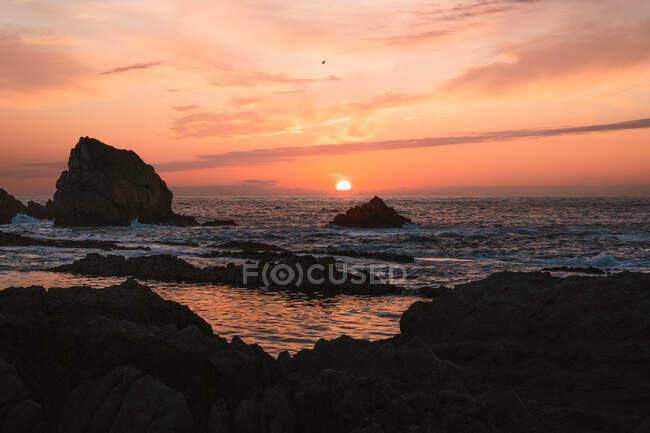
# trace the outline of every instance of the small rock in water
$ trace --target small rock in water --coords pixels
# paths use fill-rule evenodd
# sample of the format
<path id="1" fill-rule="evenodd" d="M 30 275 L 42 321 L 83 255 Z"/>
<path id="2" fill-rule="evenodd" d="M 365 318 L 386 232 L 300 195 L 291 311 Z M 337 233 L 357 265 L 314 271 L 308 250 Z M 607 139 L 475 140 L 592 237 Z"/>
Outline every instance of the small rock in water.
<path id="1" fill-rule="evenodd" d="M 588 266 L 590 267 L 572 267 L 563 266 L 559 267 L 555 267 L 545 268 L 541 270 L 544 272 L 561 272 L 578 273 L 600 275 L 605 275 L 607 272 L 599 268 Z"/>
<path id="2" fill-rule="evenodd" d="M 207 221 L 201 224 L 201 226 L 211 227 L 220 226 L 236 226 L 237 224 L 234 220 L 230 219 L 219 220 L 217 219 L 212 219 L 214 220 Z"/>
<path id="3" fill-rule="evenodd" d="M 367 203 L 348 209 L 345 214 L 338 214 L 330 223 L 330 224 L 348 227 L 367 228 L 385 228 L 402 227 L 405 223 L 413 223 L 409 218 L 399 215 L 393 208 L 386 205 L 383 200 L 376 196 Z"/>

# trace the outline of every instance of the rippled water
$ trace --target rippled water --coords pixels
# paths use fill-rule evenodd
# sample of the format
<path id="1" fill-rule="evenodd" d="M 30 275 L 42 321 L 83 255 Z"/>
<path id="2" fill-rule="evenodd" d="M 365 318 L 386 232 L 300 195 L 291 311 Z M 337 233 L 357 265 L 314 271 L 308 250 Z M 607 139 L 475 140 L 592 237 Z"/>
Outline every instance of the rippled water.
<path id="1" fill-rule="evenodd" d="M 115 240 L 131 245 L 149 246 L 153 251 L 120 251 L 113 254 L 134 255 L 170 252 L 196 264 L 205 265 L 230 259 L 203 259 L 196 256 L 209 250 L 208 245 L 234 240 L 266 242 L 294 250 L 317 249 L 331 247 L 361 251 L 384 251 L 414 255 L 416 263 L 406 265 L 407 277 L 401 283 L 407 290 L 429 285 L 452 284 L 481 278 L 499 270 L 537 270 L 546 266 L 596 266 L 614 270 L 650 270 L 650 198 L 503 198 L 386 198 L 387 203 L 415 221 L 403 229 L 363 230 L 331 227 L 326 224 L 335 214 L 369 198 L 351 197 L 271 197 L 180 197 L 175 199 L 175 211 L 207 218 L 233 218 L 240 224 L 235 227 L 159 227 L 136 224 L 129 227 L 85 228 L 55 228 L 52 224 L 21 217 L 0 229 L 32 236 L 68 239 L 96 239 Z M 322 298 L 274 292 L 254 291 L 217 286 L 173 285 L 149 281 L 150 286 L 164 297 L 186 304 L 210 323 L 218 334 L 226 336 L 238 335 L 250 342 L 257 342 L 274 353 L 284 349 L 295 350 L 309 346 L 319 337 L 330 338 L 344 333 L 362 338 L 382 338 L 398 332 L 398 321 L 402 311 L 417 298 L 409 295 L 372 298 L 344 296 Z M 45 268 L 81 258 L 91 250 L 32 247 L 0 247 L 0 287 L 11 285 L 42 284 L 50 287 L 84 283 L 99 287 L 122 280 L 72 277 L 41 272 Z M 341 257 L 340 262 L 357 265 L 387 265 L 383 261 Z M 170 242 L 196 242 L 199 247 L 166 245 Z"/>

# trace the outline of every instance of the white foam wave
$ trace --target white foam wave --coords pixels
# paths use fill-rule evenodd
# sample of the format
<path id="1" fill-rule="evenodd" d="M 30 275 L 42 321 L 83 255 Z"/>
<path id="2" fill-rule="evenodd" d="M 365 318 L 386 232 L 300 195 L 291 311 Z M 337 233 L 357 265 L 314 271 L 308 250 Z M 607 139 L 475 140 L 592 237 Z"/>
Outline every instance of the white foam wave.
<path id="1" fill-rule="evenodd" d="M 11 219 L 11 224 L 17 225 L 20 224 L 36 224 L 41 223 L 45 220 L 40 220 L 32 217 L 28 215 L 21 213 L 19 213 Z"/>

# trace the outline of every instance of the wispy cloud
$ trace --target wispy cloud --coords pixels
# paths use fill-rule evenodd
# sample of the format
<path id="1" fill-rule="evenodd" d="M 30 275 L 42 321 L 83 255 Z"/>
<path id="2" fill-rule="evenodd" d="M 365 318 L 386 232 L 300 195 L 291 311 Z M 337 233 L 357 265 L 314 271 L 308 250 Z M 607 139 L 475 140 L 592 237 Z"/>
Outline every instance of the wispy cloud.
<path id="1" fill-rule="evenodd" d="M 235 151 L 218 154 L 202 155 L 191 161 L 181 161 L 158 164 L 157 168 L 164 171 L 176 171 L 216 167 L 239 167 L 282 163 L 310 156 L 337 155 L 374 151 L 429 147 L 525 139 L 552 137 L 556 136 L 650 128 L 650 118 L 612 123 L 560 128 L 529 130 L 509 130 L 470 135 L 425 138 L 332 144 L 311 146 L 292 146 L 242 151 Z"/>
<path id="2" fill-rule="evenodd" d="M 171 108 L 179 112 L 189 112 L 204 108 L 203 106 L 199 105 L 183 105 L 179 106 L 172 106 Z"/>
<path id="3" fill-rule="evenodd" d="M 211 83 L 218 87 L 251 87 L 265 85 L 301 84 L 318 82 L 339 81 L 341 77 L 331 75 L 324 77 L 309 78 L 301 77 L 292 77 L 282 73 L 277 74 L 261 72 L 246 72 L 238 71 L 231 74 L 226 74 L 218 80 Z"/>
<path id="4" fill-rule="evenodd" d="M 240 182 L 243 184 L 255 185 L 266 186 L 272 186 L 277 184 L 278 183 L 276 180 L 270 179 L 247 179 Z"/>
<path id="5" fill-rule="evenodd" d="M 136 63 L 119 67 L 114 68 L 106 71 L 101 72 L 100 75 L 108 75 L 122 73 L 134 70 L 140 70 L 149 69 L 164 64 L 164 61 L 153 61 L 155 62 L 140 63 Z"/>
<path id="6" fill-rule="evenodd" d="M 0 179 L 25 179 L 48 178 L 57 177 L 66 167 L 67 163 L 62 161 L 58 162 L 29 162 L 17 165 L 5 166 L 0 165 Z"/>
<path id="7" fill-rule="evenodd" d="M 256 97 L 235 97 L 230 99 L 230 103 L 233 105 L 237 106 L 246 105 L 250 105 L 260 101 L 260 98 Z"/>
<path id="8" fill-rule="evenodd" d="M 446 83 L 441 90 L 447 92 L 469 92 L 493 95 L 516 89 L 522 86 L 543 81 L 566 80 L 577 74 L 590 73 L 592 78 L 595 73 L 609 73 L 614 70 L 627 68 L 650 61 L 650 19 L 639 25 L 621 29 L 609 29 L 575 35 L 569 39 L 551 36 L 512 46 L 502 51 L 503 56 L 514 60 L 508 61 L 500 61 L 470 68 Z"/>
<path id="9" fill-rule="evenodd" d="M 40 90 L 61 89 L 67 89 L 80 86 L 82 82 L 91 75 L 91 70 L 76 58 L 67 54 L 54 46 L 27 43 L 24 39 L 17 35 L 0 35 L 0 85 L 0 90 L 17 93 L 23 93 Z"/>
<path id="10" fill-rule="evenodd" d="M 226 138 L 244 135 L 266 134 L 276 132 L 285 128 L 279 125 L 264 115 L 253 111 L 237 111 L 235 112 L 196 112 L 190 113 L 179 118 L 174 121 L 171 128 L 172 132 L 178 137 L 219 137 Z"/>
<path id="11" fill-rule="evenodd" d="M 453 33 L 454 31 L 450 29 L 436 29 L 434 30 L 430 30 L 403 34 L 380 38 L 379 40 L 383 41 L 390 45 L 402 45 L 418 43 L 435 39 L 439 39 L 447 36 Z"/>
<path id="12" fill-rule="evenodd" d="M 387 91 L 364 101 L 337 102 L 320 106 L 307 103 L 301 106 L 301 112 L 297 113 L 281 105 L 272 107 L 255 107 L 255 112 L 250 106 L 259 101 L 257 97 L 235 97 L 228 101 L 237 109 L 233 112 L 225 108 L 220 111 L 211 111 L 185 108 L 189 106 L 173 107 L 178 111 L 187 113 L 175 120 L 170 128 L 177 138 L 200 137 L 217 137 L 228 138 L 240 136 L 269 135 L 292 133 L 301 133 L 304 125 L 315 127 L 329 126 L 350 121 L 350 127 L 357 129 L 348 132 L 358 139 L 369 138 L 368 132 L 363 130 L 362 125 L 370 117 L 377 112 L 405 106 L 426 100 L 431 95 Z"/>
<path id="13" fill-rule="evenodd" d="M 408 32 L 374 39 L 378 41 L 382 41 L 389 45 L 415 45 L 444 38 L 468 28 L 468 22 L 475 23 L 479 18 L 481 22 L 494 15 L 508 12 L 526 3 L 535 3 L 542 0 L 487 0 L 470 3 L 459 4 L 449 8 L 429 8 L 406 11 L 416 17 L 413 27 L 419 27 L 436 26 L 425 30 Z"/>

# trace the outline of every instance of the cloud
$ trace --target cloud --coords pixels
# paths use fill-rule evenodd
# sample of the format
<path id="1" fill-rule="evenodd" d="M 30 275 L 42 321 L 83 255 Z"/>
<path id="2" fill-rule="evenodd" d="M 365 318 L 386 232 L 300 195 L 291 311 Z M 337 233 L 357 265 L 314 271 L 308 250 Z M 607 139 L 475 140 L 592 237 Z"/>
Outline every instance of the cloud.
<path id="1" fill-rule="evenodd" d="M 295 94 L 304 93 L 307 91 L 303 89 L 294 89 L 292 90 L 284 90 L 274 91 L 273 94 L 278 95 Z"/>
<path id="2" fill-rule="evenodd" d="M 179 112 L 189 112 L 204 108 L 203 106 L 199 105 L 184 105 L 180 106 L 172 106 L 171 108 Z"/>
<path id="3" fill-rule="evenodd" d="M 321 106 L 304 104 L 299 114 L 281 104 L 270 109 L 268 113 L 248 110 L 214 112 L 210 111 L 182 110 L 188 113 L 172 122 L 171 130 L 177 138 L 198 137 L 217 137 L 228 138 L 249 135 L 273 135 L 295 133 L 302 133 L 305 127 L 311 128 L 349 122 L 347 136 L 358 138 L 369 138 L 369 134 L 363 126 L 370 116 L 379 111 L 403 106 L 423 101 L 431 96 L 427 94 L 400 93 L 388 91 L 363 102 L 339 102 Z M 243 107 L 259 100 L 254 97 L 231 98 L 230 103 L 236 107 Z"/>
<path id="4" fill-rule="evenodd" d="M 624 29 L 609 30 L 573 35 L 570 39 L 550 36 L 526 43 L 515 45 L 503 50 L 502 55 L 513 60 L 496 62 L 471 68 L 444 84 L 442 90 L 447 93 L 466 91 L 491 95 L 517 89 L 528 84 L 562 79 L 585 72 L 592 73 L 603 73 L 634 66 L 650 60 L 650 20 L 638 26 L 630 26 Z"/>
<path id="5" fill-rule="evenodd" d="M 273 122 L 264 115 L 253 111 L 239 111 L 235 112 L 199 112 L 188 114 L 174 121 L 171 127 L 172 132 L 178 137 L 218 137 L 227 138 L 244 135 L 266 134 L 276 132 L 285 128 Z"/>
<path id="6" fill-rule="evenodd" d="M 330 75 L 326 77 L 314 78 L 303 78 L 291 77 L 283 73 L 275 74 L 260 72 L 254 72 L 234 71 L 230 74 L 226 74 L 218 80 L 211 84 L 218 87 L 251 87 L 265 85 L 300 84 L 319 82 L 338 81 L 341 77 Z"/>
<path id="7" fill-rule="evenodd" d="M 162 171 L 178 171 L 202 168 L 225 167 L 236 167 L 283 163 L 310 156 L 339 155 L 372 151 L 418 148 L 452 145 L 550 137 L 556 136 L 650 128 L 650 118 L 613 123 L 561 128 L 530 130 L 507 130 L 473 135 L 378 141 L 332 144 L 309 146 L 292 146 L 241 151 L 233 151 L 219 154 L 201 155 L 194 160 L 162 163 L 155 166 Z"/>
<path id="8" fill-rule="evenodd" d="M 423 10 L 416 10 L 408 11 L 417 16 L 428 19 L 433 18 L 438 20 L 449 21 L 454 21 L 492 14 L 509 10 L 517 7 L 522 4 L 535 3 L 542 0 L 485 0 L 467 4 L 459 4 L 450 8 L 439 8 Z"/>
<path id="9" fill-rule="evenodd" d="M 17 35 L 0 35 L 0 90 L 5 90 L 17 93 L 24 93 L 33 91 L 55 89 L 64 89 L 78 87 L 90 74 L 91 70 L 75 58 L 57 49 L 57 45 L 35 44 L 30 44 Z"/>
<path id="10" fill-rule="evenodd" d="M 254 97 L 235 97 L 230 99 L 230 103 L 237 106 L 254 104 L 255 103 L 260 101 L 260 98 Z"/>
<path id="11" fill-rule="evenodd" d="M 136 63 L 124 66 L 114 68 L 100 73 L 102 75 L 109 75 L 113 74 L 122 73 L 134 70 L 141 70 L 148 69 L 164 64 L 164 61 L 153 61 L 155 62 L 140 63 Z"/>
<path id="12" fill-rule="evenodd" d="M 306 196 L 323 195 L 323 191 L 302 188 L 279 186 L 281 185 L 271 185 L 252 183 L 242 181 L 237 183 L 214 185 L 188 186 L 172 185 L 170 186 L 175 196 L 182 195 L 213 195 L 236 196 L 284 196 L 297 195 Z"/>
<path id="13" fill-rule="evenodd" d="M 390 45 L 402 45 L 419 43 L 448 36 L 454 32 L 449 29 L 439 29 L 435 30 L 432 30 L 417 32 L 402 34 L 378 39 L 385 42 Z"/>
<path id="14" fill-rule="evenodd" d="M 374 40 L 382 41 L 389 45 L 414 45 L 444 38 L 463 30 L 467 29 L 468 21 L 510 11 L 522 4 L 537 2 L 541 0 L 489 0 L 466 4 L 462 4 L 449 8 L 420 9 L 407 11 L 415 16 L 419 20 L 411 27 L 434 24 L 437 28 L 406 33 L 380 38 Z"/>
<path id="15" fill-rule="evenodd" d="M 257 179 L 249 179 L 245 180 L 242 180 L 241 183 L 244 184 L 255 185 L 268 186 L 272 186 L 277 184 L 277 181 L 272 179 L 267 180 Z"/>
<path id="16" fill-rule="evenodd" d="M 58 177 L 62 171 L 66 169 L 68 163 L 60 161 L 61 162 L 31 162 L 4 167 L 0 165 L 0 178 L 5 179 L 24 179 L 49 178 Z"/>

